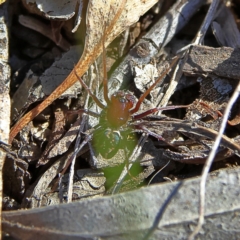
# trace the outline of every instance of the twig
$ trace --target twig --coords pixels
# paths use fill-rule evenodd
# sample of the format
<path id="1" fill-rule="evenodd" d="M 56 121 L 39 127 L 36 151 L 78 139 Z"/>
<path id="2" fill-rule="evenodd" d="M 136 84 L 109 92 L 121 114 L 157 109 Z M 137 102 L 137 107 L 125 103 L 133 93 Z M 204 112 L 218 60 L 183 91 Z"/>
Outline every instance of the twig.
<path id="1" fill-rule="evenodd" d="M 172 76 L 170 81 L 170 85 L 168 87 L 167 91 L 164 95 L 163 99 L 162 99 L 160 104 L 158 105 L 161 107 L 163 107 L 167 105 L 170 98 L 174 92 L 178 84 L 178 82 L 182 75 L 182 71 L 183 67 L 187 60 L 189 52 L 189 50 L 183 54 L 182 58 L 179 59 L 174 71 L 174 72 Z M 159 116 L 161 113 L 161 111 L 159 111 L 158 114 Z"/>
<path id="2" fill-rule="evenodd" d="M 69 175 L 68 193 L 68 197 L 67 202 L 72 202 L 73 183 L 74 173 L 74 168 L 77 154 L 81 139 L 82 126 L 81 128 L 80 126 L 77 138 L 75 143 L 74 152 L 72 158 L 72 159 Z M 81 126 L 86 125 L 82 123 L 85 121 L 86 123 L 86 118 L 85 120 L 86 115 L 84 115 L 82 121 Z"/>
<path id="3" fill-rule="evenodd" d="M 186 50 L 190 48 L 190 46 L 197 45 L 201 45 L 208 29 L 216 13 L 218 5 L 219 5 L 219 0 L 214 0 L 211 4 L 208 10 L 208 12 L 200 28 L 191 44 L 188 45 L 177 51 L 179 52 L 176 53 L 179 53 Z"/>
<path id="4" fill-rule="evenodd" d="M 61 174 L 62 176 L 65 173 L 71 162 L 74 167 L 75 161 L 75 159 L 80 150 L 92 139 L 92 135 L 90 134 L 89 136 L 88 134 L 78 148 L 76 148 L 78 141 L 76 141 L 76 144 L 75 149 L 72 155 L 67 162 L 65 167 Z M 72 196 L 73 195 L 69 195 L 70 194 L 72 194 L 73 180 L 74 171 L 72 171 L 73 168 L 71 167 L 71 171 L 69 175 L 68 193 L 68 195 L 68 202 L 71 202 Z M 77 138 L 80 139 L 80 138 L 81 137 Z M 83 126 L 85 125 L 84 123 Z M 78 136 L 80 136 L 79 134 Z"/>
<path id="5" fill-rule="evenodd" d="M 78 153 L 81 149 L 83 147 L 82 144 L 80 146 L 81 137 L 81 133 L 85 127 L 88 119 L 88 116 L 85 114 L 83 114 L 83 117 L 81 122 L 81 126 L 79 129 L 78 135 L 75 143 L 74 152 L 72 158 L 72 159 L 69 176 L 68 193 L 68 201 L 66 202 L 72 202 L 73 182 L 74 174 L 74 169 L 76 158 Z M 89 101 L 89 94 L 86 95 L 86 100 L 84 105 L 84 109 L 87 109 Z M 89 86 L 92 86 L 93 79 L 93 75 L 91 74 Z"/>
<path id="6" fill-rule="evenodd" d="M 217 8 L 219 4 L 220 0 L 213 0 L 208 10 L 208 12 L 201 26 L 199 31 L 198 32 L 193 42 L 193 44 L 202 44 L 203 40 L 208 29 L 214 17 L 216 12 L 217 12 Z"/>
<path id="7" fill-rule="evenodd" d="M 152 181 L 156 176 L 157 175 L 164 169 L 169 165 L 170 161 L 170 159 L 164 166 L 155 173 L 149 181 L 147 185 L 148 187 L 150 185 Z"/>

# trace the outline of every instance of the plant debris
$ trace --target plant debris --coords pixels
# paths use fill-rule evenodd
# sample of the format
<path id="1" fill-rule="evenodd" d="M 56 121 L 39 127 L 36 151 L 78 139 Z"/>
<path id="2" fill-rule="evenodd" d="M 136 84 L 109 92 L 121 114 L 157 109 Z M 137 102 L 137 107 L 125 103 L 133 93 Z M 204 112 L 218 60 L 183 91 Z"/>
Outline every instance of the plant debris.
<path id="1" fill-rule="evenodd" d="M 237 16 L 233 17 L 233 12 L 238 13 L 239 9 L 233 6 L 225 6 L 222 1 L 214 13 L 206 1 L 190 1 L 186 3 L 179 1 L 169 7 L 169 1 L 153 6 L 157 1 L 100 1 L 57 1 L 24 0 L 13 4 L 11 52 L 10 64 L 12 69 L 12 105 L 10 145 L 5 144 L 6 139 L 1 139 L 0 147 L 7 154 L 3 172 L 4 210 L 13 210 L 23 208 L 35 208 L 71 202 L 83 202 L 87 199 L 132 190 L 151 184 L 177 181 L 200 175 L 204 165 L 210 154 L 221 127 L 225 111 L 239 83 L 240 75 L 240 54 L 239 50 L 240 36 L 237 24 Z M 211 166 L 211 178 L 223 168 L 238 168 L 240 163 L 240 96 L 232 106 L 220 144 L 215 152 L 214 162 Z M 113 100 L 110 96 L 118 90 L 127 90 L 135 102 L 159 79 L 161 80 L 142 101 L 139 111 L 133 113 L 125 125 L 108 132 L 102 133 L 101 116 Z M 109 149 L 115 154 L 105 155 L 96 146 L 96 142 L 104 144 L 99 147 L 105 148 L 104 141 L 108 136 L 110 140 L 110 146 L 114 148 L 119 139 L 123 140 L 118 149 Z M 7 233 L 12 228 L 7 221 L 13 221 L 6 213 L 4 219 L 4 227 Z M 159 108 L 154 115 L 143 112 Z M 104 77 L 105 65 L 108 72 L 108 83 Z M 108 88 L 109 102 L 104 94 Z M 158 78 L 165 72 L 170 72 L 162 78 Z M 95 135 L 103 137 L 94 141 Z M 231 24 L 232 32 L 227 30 Z M 22 42 L 22 48 L 17 42 Z M 226 20 L 222 21 L 224 15 Z"/>

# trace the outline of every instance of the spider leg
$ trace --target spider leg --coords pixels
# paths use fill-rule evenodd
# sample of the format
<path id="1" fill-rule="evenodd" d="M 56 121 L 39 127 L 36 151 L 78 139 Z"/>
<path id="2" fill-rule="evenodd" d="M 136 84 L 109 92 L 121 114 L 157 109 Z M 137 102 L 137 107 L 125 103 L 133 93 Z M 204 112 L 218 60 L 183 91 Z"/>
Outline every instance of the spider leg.
<path id="1" fill-rule="evenodd" d="M 134 132 L 143 132 L 150 136 L 151 136 L 157 139 L 158 140 L 164 141 L 168 145 L 174 149 L 176 149 L 178 152 L 178 149 L 176 148 L 177 147 L 167 141 L 160 135 L 151 131 L 147 128 L 141 124 L 140 124 L 136 126 L 138 128 L 134 130 L 136 131 Z"/>
<path id="2" fill-rule="evenodd" d="M 105 37 L 109 35 L 109 33 L 111 33 L 115 25 L 115 24 L 121 15 L 126 3 L 126 0 L 123 0 L 122 2 L 121 0 L 117 11 L 113 19 L 110 24 L 107 28 L 107 31 L 106 28 L 106 22 L 104 25 L 102 41 L 103 51 L 103 71 L 104 75 L 103 82 L 104 94 L 104 98 L 108 106 L 110 104 L 110 100 L 108 96 L 107 74 L 106 65 L 106 59 L 105 42 Z"/>
<path id="3" fill-rule="evenodd" d="M 148 135 L 152 136 L 157 139 L 160 140 L 167 142 L 166 141 L 162 136 L 151 131 L 147 128 L 141 124 L 140 124 L 136 126 L 138 128 L 134 130 L 136 131 L 134 132 L 143 132 L 147 134 Z"/>
<path id="4" fill-rule="evenodd" d="M 105 105 L 102 104 L 97 97 L 85 83 L 82 79 L 82 78 L 78 76 L 76 71 L 74 67 L 74 72 L 79 81 L 84 88 L 93 99 L 98 106 L 103 109 L 105 108 Z"/>
<path id="5" fill-rule="evenodd" d="M 136 113 L 139 109 L 141 104 L 146 97 L 159 82 L 161 82 L 165 75 L 169 73 L 171 69 L 177 61 L 179 58 L 180 57 L 176 57 L 172 62 L 170 66 L 165 70 L 153 84 L 145 91 L 139 99 L 134 108 L 131 110 L 130 111 L 131 114 Z"/>
<path id="6" fill-rule="evenodd" d="M 175 105 L 171 106 L 161 107 L 156 107 L 146 111 L 132 116 L 133 121 L 134 120 L 138 120 L 151 114 L 158 112 L 158 111 L 169 110 L 180 108 L 186 108 L 190 106 L 188 105 L 180 105 L 176 106 Z"/>
<path id="7" fill-rule="evenodd" d="M 110 100 L 108 96 L 108 81 L 107 77 L 106 60 L 106 55 L 105 44 L 104 46 L 105 42 L 105 26 L 104 28 L 102 41 L 103 53 L 102 57 L 103 59 L 103 84 L 104 98 L 108 106 L 110 104 Z"/>
<path id="8" fill-rule="evenodd" d="M 79 109 L 77 110 L 69 111 L 68 110 L 67 115 L 70 114 L 68 115 L 75 114 L 85 113 L 94 117 L 100 117 L 100 114 L 89 110 L 87 109 Z"/>

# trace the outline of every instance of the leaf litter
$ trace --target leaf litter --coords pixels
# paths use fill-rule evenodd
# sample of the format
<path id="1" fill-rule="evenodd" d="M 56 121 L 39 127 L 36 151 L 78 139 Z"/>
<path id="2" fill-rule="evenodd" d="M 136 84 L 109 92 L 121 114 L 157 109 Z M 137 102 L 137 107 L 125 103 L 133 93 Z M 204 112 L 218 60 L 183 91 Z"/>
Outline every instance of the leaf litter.
<path id="1" fill-rule="evenodd" d="M 186 62 L 183 66 L 183 73 L 194 79 L 192 86 L 179 89 L 173 96 L 173 91 L 169 103 L 174 105 L 192 103 L 188 109 L 186 115 L 182 112 L 168 114 L 168 116 L 152 116 L 144 123 L 150 130 L 167 138 L 167 143 L 157 141 L 152 138 L 148 137 L 137 159 L 142 168 L 138 173 L 140 177 L 136 182 L 137 175 L 133 177 L 128 164 L 126 173 L 129 177 L 123 186 L 124 190 L 133 189 L 142 185 L 156 170 L 161 169 L 170 160 L 171 164 L 156 178 L 160 182 L 167 178 L 172 180 L 181 179 L 183 174 L 187 177 L 195 176 L 191 171 L 195 168 L 198 174 L 207 158 L 209 154 L 220 126 L 223 112 L 236 86 L 236 80 L 239 73 L 230 69 L 224 73 L 220 67 L 205 70 L 205 66 L 211 66 L 216 63 L 209 58 L 200 59 L 208 54 L 210 57 L 215 55 L 218 50 L 217 61 L 224 66 L 238 57 L 238 50 L 226 47 L 221 48 L 208 47 L 197 45 L 190 48 Z M 13 147 L 18 154 L 18 158 L 15 163 L 23 161 L 21 173 L 17 178 L 13 176 L 11 181 L 21 181 L 20 187 L 12 188 L 10 193 L 6 190 L 6 194 L 21 202 L 23 207 L 33 207 L 46 206 L 50 204 L 58 204 L 65 201 L 57 197 L 59 193 L 66 200 L 66 186 L 68 177 L 64 175 L 61 181 L 57 177 L 71 157 L 73 149 L 71 145 L 76 137 L 80 124 L 81 119 L 68 114 L 68 112 L 79 108 L 84 105 L 80 102 L 84 97 L 84 93 L 80 91 L 81 85 L 77 83 L 79 87 L 69 94 L 62 96 L 63 100 L 56 101 L 53 109 L 60 108 L 59 112 L 52 113 L 51 107 L 47 109 L 35 119 L 33 124 L 23 130 L 17 139 L 13 141 Z M 83 199 L 92 195 L 104 194 L 102 172 L 97 172 L 91 168 L 104 168 L 110 165 L 110 174 L 117 176 L 110 176 L 105 172 L 108 182 L 115 183 L 119 170 L 114 170 L 114 166 L 124 162 L 129 154 L 121 149 L 112 159 L 108 160 L 94 155 L 91 147 L 86 145 L 79 153 L 83 176 L 89 173 L 95 174 L 96 178 L 89 178 L 89 187 L 83 188 L 83 193 L 75 192 L 79 185 L 83 186 L 85 179 L 80 176 L 76 182 L 74 175 L 73 190 L 73 200 Z M 235 132 L 229 125 L 220 146 L 217 151 L 216 161 L 212 168 L 219 169 L 226 166 L 234 167 L 239 165 L 239 108 L 239 98 L 234 105 L 230 121 L 235 125 Z M 91 60 L 88 60 L 88 55 L 90 56 L 101 38 L 104 26 L 99 27 L 100 17 L 99 12 L 101 8 L 97 8 L 93 0 L 89 4 L 93 9 L 87 18 L 89 28 L 100 31 L 86 37 L 84 51 L 80 61 L 86 61 L 88 66 L 100 53 L 101 47 Z M 119 33 L 125 29 L 125 25 L 130 26 L 128 13 L 123 19 L 119 18 L 120 25 L 110 26 L 119 7 L 116 0 L 116 5 L 106 6 L 106 14 L 108 9 L 114 9 L 113 16 L 108 16 L 106 45 Z M 136 69 L 144 69 L 148 66 L 160 68 L 163 63 L 151 59 L 148 65 L 138 62 L 130 63 L 135 65 L 135 80 L 138 84 L 129 84 L 130 88 L 135 91 L 138 97 L 144 90 L 142 86 L 148 87 L 141 80 L 146 79 L 145 72 L 137 76 Z M 63 57 L 55 59 L 61 63 L 63 58 L 62 67 L 56 67 L 49 76 L 59 76 L 64 80 L 75 64 L 77 72 L 81 63 L 76 60 L 69 60 L 69 67 Z M 161 103 L 163 88 L 171 84 L 171 76 L 167 76 L 164 80 L 164 84 L 158 89 L 154 95 L 149 97 L 143 105 L 143 109 L 149 109 L 149 106 L 156 106 L 156 95 L 161 95 L 158 101 Z M 37 129 L 42 129 L 41 138 L 35 136 L 31 130 L 35 124 L 40 125 Z M 93 126 L 89 125 L 82 133 L 83 140 Z M 138 57 L 145 59 L 146 55 L 138 50 Z M 82 77 L 87 81 L 91 77 L 89 72 Z M 91 101 L 89 109 L 97 109 Z M 31 168 L 35 168 L 41 166 L 38 171 L 32 172 Z M 8 185 L 13 182 L 5 182 L 5 189 L 9 189 Z M 153 81 L 155 74 L 151 73 L 149 79 Z M 102 182 L 99 186 L 95 186 L 95 181 Z M 42 99 L 44 94 L 40 93 L 38 99 Z M 51 182 L 55 188 L 48 187 Z M 223 59 L 227 55 L 223 53 L 229 53 L 229 57 Z M 125 8 L 130 8 L 127 1 Z M 58 114 L 63 115 L 59 121 Z M 81 70 L 80 76 L 86 70 Z M 71 72 L 68 78 L 73 78 Z M 16 175 L 16 170 L 12 173 L 7 173 Z M 45 121 L 45 126 L 40 124 Z M 40 149 L 45 152 L 40 154 Z M 100 38 L 94 38 L 97 34 Z M 201 69 L 196 67 L 201 65 Z M 176 120 L 176 116 L 181 118 Z M 194 164 L 189 167 L 189 163 Z M 167 144 L 171 143 L 174 147 Z M 143 79 L 138 77 L 142 75 Z M 92 192 L 97 189 L 96 193 Z M 194 61 L 190 61 L 194 57 Z M 43 78 L 44 74 L 39 79 Z"/>

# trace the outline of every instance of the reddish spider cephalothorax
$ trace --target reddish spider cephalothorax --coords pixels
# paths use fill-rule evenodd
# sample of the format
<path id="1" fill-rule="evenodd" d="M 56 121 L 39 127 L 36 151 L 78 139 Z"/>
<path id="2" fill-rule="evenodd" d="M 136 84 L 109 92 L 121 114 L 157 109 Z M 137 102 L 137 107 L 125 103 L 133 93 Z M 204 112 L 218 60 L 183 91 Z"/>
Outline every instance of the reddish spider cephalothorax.
<path id="1" fill-rule="evenodd" d="M 114 156 L 122 144 L 126 145 L 127 138 L 131 132 L 134 132 L 134 129 L 131 129 L 130 124 L 132 122 L 143 118 L 158 111 L 179 108 L 188 106 L 178 106 L 156 107 L 148 110 L 142 113 L 137 113 L 142 103 L 145 98 L 151 91 L 162 79 L 171 69 L 177 60 L 177 58 L 172 62 L 169 68 L 165 70 L 159 78 L 146 90 L 135 104 L 135 98 L 130 92 L 121 90 L 114 93 L 109 100 L 108 93 L 107 82 L 106 61 L 106 57 L 105 50 L 103 47 L 103 56 L 104 76 L 103 83 L 104 99 L 108 105 L 106 106 L 97 98 L 79 76 L 75 73 L 79 80 L 82 85 L 100 108 L 103 109 L 100 115 L 99 123 L 95 129 L 93 133 L 93 145 L 97 146 L 97 149 L 104 158 L 110 158 Z M 159 135 L 152 133 L 149 130 L 148 134 L 158 138 L 158 139 L 163 140 L 163 138 Z M 145 131 L 139 123 L 136 127 L 144 132 Z M 81 109 L 80 112 L 84 112 Z"/>

